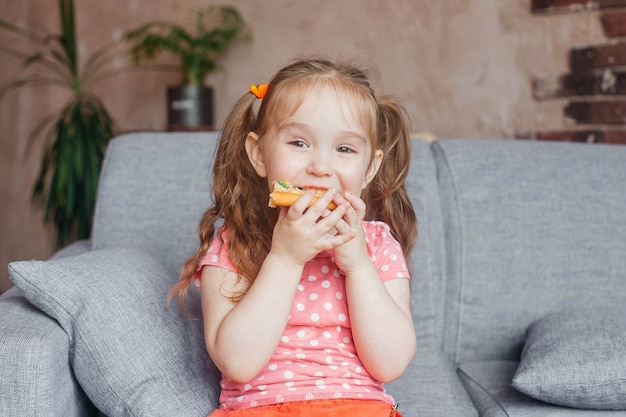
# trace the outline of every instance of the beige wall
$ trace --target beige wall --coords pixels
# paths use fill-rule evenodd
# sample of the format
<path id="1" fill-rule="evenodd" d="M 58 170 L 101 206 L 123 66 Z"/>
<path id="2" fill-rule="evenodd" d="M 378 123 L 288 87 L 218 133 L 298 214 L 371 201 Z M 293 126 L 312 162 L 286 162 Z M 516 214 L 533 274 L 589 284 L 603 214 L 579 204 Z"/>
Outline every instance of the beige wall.
<path id="1" fill-rule="evenodd" d="M 530 77 L 560 73 L 566 70 L 568 47 L 603 41 L 597 15 L 593 12 L 546 17 L 531 16 L 529 0 L 455 0 L 437 1 L 415 0 L 232 0 L 227 2 L 238 6 L 253 28 L 253 42 L 236 45 L 222 59 L 224 71 L 211 76 L 208 81 L 215 86 L 218 126 L 236 99 L 247 90 L 249 83 L 264 83 L 275 70 L 295 56 L 312 53 L 357 56 L 380 71 L 380 90 L 398 97 L 410 112 L 414 131 L 429 131 L 439 137 L 514 137 L 517 132 L 562 128 L 561 102 L 537 103 L 532 99 Z M 10 286 L 5 265 L 11 260 L 44 259 L 53 252 L 53 243 L 41 221 L 41 212 L 33 211 L 29 201 L 30 191 L 38 168 L 40 145 L 35 145 L 30 153 L 25 152 L 30 129 L 62 101 L 64 94 L 56 90 L 32 88 L 14 93 L 0 101 L 0 266 L 0 292 Z M 82 59 L 105 42 L 146 21 L 160 19 L 181 23 L 189 20 L 192 8 L 204 2 L 177 0 L 138 0 L 118 1 L 76 0 L 79 48 Z M 177 74 L 149 72 L 114 75 L 94 88 L 108 107 L 122 131 L 159 130 L 165 127 L 164 92 L 166 85 L 178 83 Z M 0 0 L 0 16 L 48 33 L 58 31 L 57 2 L 49 0 Z M 0 54 L 0 83 L 20 69 L 15 61 Z"/>

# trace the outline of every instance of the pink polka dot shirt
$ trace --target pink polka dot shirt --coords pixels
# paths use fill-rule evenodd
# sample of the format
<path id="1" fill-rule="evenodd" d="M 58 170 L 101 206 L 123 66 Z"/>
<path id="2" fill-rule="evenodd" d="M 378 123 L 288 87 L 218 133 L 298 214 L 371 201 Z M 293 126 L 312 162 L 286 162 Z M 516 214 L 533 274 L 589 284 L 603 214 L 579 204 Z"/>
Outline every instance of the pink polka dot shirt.
<path id="1" fill-rule="evenodd" d="M 374 379 L 359 361 L 353 341 L 346 299 L 344 277 L 335 263 L 332 251 L 322 253 L 306 264 L 296 292 L 288 322 L 280 342 L 271 359 L 260 373 L 248 383 L 242 384 L 223 378 L 221 382 L 220 409 L 237 409 L 284 402 L 320 399 L 372 399 L 394 404 L 393 398 L 386 394 L 382 383 Z M 409 275 L 400 245 L 391 235 L 387 224 L 380 222 L 363 222 L 371 261 L 379 272 L 381 280 L 408 279 Z M 228 255 L 227 233 L 223 233 L 224 240 L 215 239 L 201 262 L 201 266 L 212 265 L 234 271 L 234 267 Z M 195 284 L 199 286 L 199 276 Z"/>

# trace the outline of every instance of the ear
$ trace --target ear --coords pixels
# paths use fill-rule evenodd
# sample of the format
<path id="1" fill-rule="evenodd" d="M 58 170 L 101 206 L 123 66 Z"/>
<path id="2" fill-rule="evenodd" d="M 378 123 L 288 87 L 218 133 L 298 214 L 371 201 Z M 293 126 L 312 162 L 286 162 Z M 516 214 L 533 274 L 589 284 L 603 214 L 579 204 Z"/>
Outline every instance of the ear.
<path id="1" fill-rule="evenodd" d="M 245 143 L 246 152 L 249 160 L 258 175 L 263 178 L 267 177 L 267 174 L 265 166 L 262 151 L 259 142 L 260 136 L 256 133 L 251 131 L 247 135 Z"/>
<path id="2" fill-rule="evenodd" d="M 367 186 L 373 179 L 377 173 L 381 165 L 383 158 L 383 151 L 379 149 L 375 151 L 375 152 L 371 162 L 367 170 L 362 187 L 364 190 Z"/>

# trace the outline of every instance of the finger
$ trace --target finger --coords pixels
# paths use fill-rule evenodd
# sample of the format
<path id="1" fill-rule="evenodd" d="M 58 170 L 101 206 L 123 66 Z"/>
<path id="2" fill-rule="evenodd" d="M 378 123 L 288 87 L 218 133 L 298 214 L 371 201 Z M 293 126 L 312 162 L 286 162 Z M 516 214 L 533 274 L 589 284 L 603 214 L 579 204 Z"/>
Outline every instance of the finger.
<path id="1" fill-rule="evenodd" d="M 348 233 L 338 233 L 334 235 L 328 235 L 324 240 L 321 246 L 321 250 L 328 250 L 336 248 L 348 242 L 356 237 L 356 233 L 352 232 Z"/>
<path id="2" fill-rule="evenodd" d="M 347 234 L 355 231 L 345 220 L 341 219 L 335 224 L 335 228 L 339 234 Z"/>
<path id="3" fill-rule="evenodd" d="M 325 208 L 326 209 L 331 211 L 335 209 L 336 204 L 333 204 L 333 201 L 337 194 L 338 194 L 336 189 L 332 188 L 330 188 L 320 197 L 318 201 L 315 202 L 315 205 L 318 205 Z"/>
<path id="4" fill-rule="evenodd" d="M 359 196 L 352 193 L 346 190 L 344 197 L 352 206 L 354 208 L 359 219 L 363 219 L 365 217 L 366 209 L 366 205 L 364 201 Z"/>
<path id="5" fill-rule="evenodd" d="M 309 206 L 311 206 L 315 195 L 314 191 L 308 190 L 298 198 L 291 207 L 288 207 L 290 211 L 292 211 L 300 216 L 302 216 Z"/>
<path id="6" fill-rule="evenodd" d="M 334 228 L 339 221 L 345 223 L 345 221 L 341 219 L 345 216 L 347 211 L 351 209 L 351 204 L 344 200 L 344 203 L 338 206 L 334 210 L 330 211 L 326 209 L 318 219 L 317 222 L 321 228 L 326 229 Z"/>
<path id="7" fill-rule="evenodd" d="M 355 238 L 357 234 L 350 228 L 349 228 L 344 232 L 338 233 L 333 237 L 334 243 L 336 245 L 335 247 L 342 245 Z"/>
<path id="8" fill-rule="evenodd" d="M 326 191 L 323 195 L 313 195 L 312 200 L 308 200 L 308 210 L 312 216 L 321 217 L 326 217 L 330 214 L 327 212 L 332 212 L 336 208 L 333 199 L 336 194 L 336 190 L 331 188 Z M 312 191 L 307 191 L 305 195 L 310 192 Z"/>

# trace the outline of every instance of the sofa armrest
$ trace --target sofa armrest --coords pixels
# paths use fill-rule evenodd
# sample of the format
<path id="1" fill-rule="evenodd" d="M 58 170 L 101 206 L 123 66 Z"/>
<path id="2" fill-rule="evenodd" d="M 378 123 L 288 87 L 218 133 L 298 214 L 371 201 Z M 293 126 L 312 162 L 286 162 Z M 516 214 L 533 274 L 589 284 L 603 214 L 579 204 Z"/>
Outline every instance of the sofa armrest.
<path id="1" fill-rule="evenodd" d="M 56 322 L 30 304 L 19 292 L 16 288 L 12 288 L 0 298 L 0 399 L 0 415 L 5 416 L 22 415 L 87 416 L 96 415 L 97 412 L 74 378 L 69 362 L 69 343 L 67 335 Z"/>
<path id="2" fill-rule="evenodd" d="M 436 417 L 477 417 L 477 412 L 455 371 L 455 365 L 440 351 L 431 347 L 418 347 L 417 354 L 402 377 L 386 385 L 387 390 L 395 399 L 399 406 L 398 411 L 405 417 L 419 417 L 423 416 Z"/>

